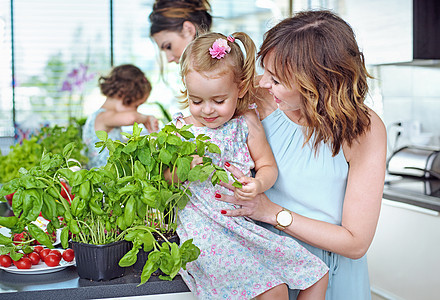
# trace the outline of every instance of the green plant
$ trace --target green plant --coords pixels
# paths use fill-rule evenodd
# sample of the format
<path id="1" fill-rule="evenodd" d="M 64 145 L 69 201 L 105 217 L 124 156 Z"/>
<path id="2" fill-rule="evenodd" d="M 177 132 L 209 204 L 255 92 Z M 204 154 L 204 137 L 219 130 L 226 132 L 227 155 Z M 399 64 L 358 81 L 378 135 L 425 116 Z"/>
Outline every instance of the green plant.
<path id="1" fill-rule="evenodd" d="M 3 156 L 0 155 L 0 183 L 5 183 L 19 176 L 19 169 L 24 168 L 28 170 L 33 167 L 38 165 L 42 157 L 44 151 L 56 154 L 61 154 L 65 146 L 73 141 L 77 145 L 72 151 L 71 158 L 75 159 L 80 162 L 81 166 L 87 164 L 87 157 L 83 155 L 81 151 L 85 146 L 81 139 L 80 123 L 78 123 L 63 127 L 55 125 L 51 127 L 42 127 L 39 134 L 27 140 L 23 140 L 23 143 L 12 146 L 8 154 Z"/>
<path id="2" fill-rule="evenodd" d="M 179 129 L 173 124 L 168 124 L 159 132 L 144 136 L 140 135 L 141 129 L 134 123 L 132 135 L 124 133 L 128 141 L 124 143 L 108 139 L 107 133 L 102 131 L 96 133 L 101 141 L 95 146 L 109 149 L 110 154 L 107 165 L 103 168 L 114 173 L 117 178 L 116 188 L 126 208 L 124 218 L 117 219 L 118 227 L 125 232 L 124 238 L 133 243 L 133 247 L 120 261 L 120 266 L 130 266 L 136 262 L 137 254 L 142 247 L 144 251 L 151 251 L 141 276 L 141 284 L 147 281 L 153 272 L 159 268 L 166 274 L 161 279 L 171 280 L 187 262 L 194 260 L 198 257 L 200 250 L 192 244 L 192 240 L 188 240 L 179 248 L 176 243 L 170 243 L 166 236 L 175 233 L 177 212 L 185 206 L 189 199 L 190 193 L 186 181 L 190 182 L 199 180 L 204 181 L 210 177 L 213 185 L 217 184 L 219 180 L 228 181 L 228 177 L 225 170 L 213 164 L 211 159 L 204 156 L 206 151 L 214 153 L 220 153 L 218 146 L 210 142 L 208 136 L 204 135 L 195 136 L 187 129 L 192 125 L 186 125 Z M 203 163 L 191 169 L 191 164 L 194 154 L 203 157 Z M 165 179 L 164 174 L 166 170 L 170 171 L 172 179 L 176 175 L 179 180 L 170 182 Z M 134 210 L 137 214 L 127 214 L 127 209 Z M 160 245 L 159 240 L 165 242 Z"/>
<path id="3" fill-rule="evenodd" d="M 119 262 L 120 266 L 129 266 L 135 263 L 140 249 L 151 251 L 141 275 L 141 284 L 145 283 L 156 269 L 160 269 L 167 275 L 159 276 L 165 280 L 172 280 L 181 268 L 198 257 L 200 251 L 189 239 L 179 247 L 176 243 L 169 242 L 168 238 L 175 233 L 177 211 L 183 208 L 189 200 L 188 182 L 210 180 L 215 186 L 220 180 L 228 182 L 228 176 L 225 170 L 213 164 L 211 159 L 204 156 L 206 152 L 220 153 L 220 149 L 205 135 L 194 136 L 188 129 L 190 125 L 179 128 L 172 124 L 166 125 L 160 132 L 142 136 L 138 125 L 134 124 L 132 134 L 124 133 L 128 142 L 110 140 L 106 132 L 98 131 L 97 135 L 100 140 L 95 146 L 109 149 L 108 163 L 104 167 L 87 170 L 83 169 L 75 172 L 70 169 L 75 162 L 69 160 L 74 148 L 73 143 L 67 145 L 61 154 L 44 153 L 39 165 L 28 170 L 20 169 L 20 176 L 5 184 L 0 190 L 0 197 L 15 192 L 12 208 L 16 217 L 10 217 L 8 227 L 14 232 L 20 232 L 35 220 L 39 212 L 50 221 L 47 227 L 49 233 L 60 227 L 59 217 L 63 217 L 67 225 L 61 231 L 61 243 L 66 249 L 70 235 L 73 241 L 96 244 L 106 244 L 123 239 L 133 243 L 133 247 Z M 71 200 L 71 204 L 62 197 L 59 186 L 61 180 L 67 181 L 71 187 L 71 193 L 76 196 Z M 194 155 L 203 156 L 203 164 L 190 168 Z M 42 237 L 38 231 L 29 232 L 32 236 L 46 246 L 52 246 L 40 241 Z M 179 179 L 167 181 L 164 175 L 167 170 Z"/>
<path id="4" fill-rule="evenodd" d="M 65 146 L 62 154 L 43 153 L 38 165 L 27 170 L 21 167 L 19 171 L 19 176 L 4 184 L 0 190 L 0 198 L 3 202 L 4 196 L 15 192 L 12 203 L 12 209 L 15 216 L 3 217 L 0 221 L 2 225 L 11 229 L 11 234 L 20 233 L 27 229 L 32 238 L 49 248 L 53 248 L 52 243 L 47 234 L 40 228 L 32 223 L 36 220 L 40 213 L 45 219 L 49 220 L 47 227 L 47 232 L 51 234 L 57 229 L 63 226 L 60 222 L 59 216 L 63 216 L 70 226 L 63 229 L 64 236 L 70 227 L 71 232 L 78 233 L 79 230 L 75 220 L 69 217 L 70 205 L 68 201 L 60 194 L 64 187 L 61 181 L 60 171 L 64 168 L 69 168 L 77 163 L 69 160 L 74 147 L 74 142 Z M 1 236 L 1 244 L 7 244 L 7 237 Z"/>

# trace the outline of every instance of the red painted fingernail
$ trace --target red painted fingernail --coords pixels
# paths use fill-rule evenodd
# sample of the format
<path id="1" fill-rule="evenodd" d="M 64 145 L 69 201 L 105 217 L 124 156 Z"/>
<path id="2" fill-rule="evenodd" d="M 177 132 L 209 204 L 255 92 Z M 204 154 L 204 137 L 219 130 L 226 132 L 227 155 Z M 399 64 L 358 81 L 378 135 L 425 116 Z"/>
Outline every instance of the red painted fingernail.
<path id="1" fill-rule="evenodd" d="M 217 193 L 215 194 L 215 198 L 221 198 L 221 195 Z"/>
<path id="2" fill-rule="evenodd" d="M 229 162 L 225 162 L 225 164 L 223 164 L 227 167 L 230 167 L 230 163 Z"/>
<path id="3" fill-rule="evenodd" d="M 227 213 L 226 210 L 221 210 L 221 214 L 223 214 L 223 215 Z"/>

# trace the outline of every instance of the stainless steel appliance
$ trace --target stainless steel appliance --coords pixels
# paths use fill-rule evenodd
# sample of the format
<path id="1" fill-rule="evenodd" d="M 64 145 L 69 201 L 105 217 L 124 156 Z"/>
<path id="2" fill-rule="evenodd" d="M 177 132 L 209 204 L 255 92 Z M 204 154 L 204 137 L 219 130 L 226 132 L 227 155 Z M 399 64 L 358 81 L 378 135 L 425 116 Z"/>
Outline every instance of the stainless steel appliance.
<path id="1" fill-rule="evenodd" d="M 403 175 L 428 178 L 436 178 L 440 179 L 440 151 L 432 149 L 412 146 L 406 146 L 393 153 L 387 162 L 387 170 L 389 174 L 398 175 Z"/>

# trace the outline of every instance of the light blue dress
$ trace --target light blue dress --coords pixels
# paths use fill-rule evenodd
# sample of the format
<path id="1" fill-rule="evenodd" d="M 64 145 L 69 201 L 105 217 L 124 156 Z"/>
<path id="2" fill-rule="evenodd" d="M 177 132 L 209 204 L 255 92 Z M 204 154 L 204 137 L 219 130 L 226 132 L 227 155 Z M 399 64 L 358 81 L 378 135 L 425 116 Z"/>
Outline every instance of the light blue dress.
<path id="1" fill-rule="evenodd" d="M 100 167 L 106 165 L 109 154 L 108 149 L 104 149 L 100 154 L 99 152 L 101 148 L 96 148 L 94 144 L 100 141 L 96 135 L 95 130 L 95 121 L 98 114 L 105 111 L 105 108 L 100 108 L 89 116 L 83 128 L 83 134 L 82 136 L 83 140 L 86 145 L 86 154 L 89 160 L 87 167 L 89 170 L 93 167 Z M 113 128 L 108 134 L 108 137 L 113 140 L 122 140 L 121 130 L 122 131 L 120 127 Z"/>
<path id="2" fill-rule="evenodd" d="M 273 187 L 265 192 L 270 200 L 292 211 L 304 216 L 334 224 L 341 225 L 343 203 L 348 173 L 348 166 L 342 150 L 334 157 L 326 145 L 322 144 L 316 157 L 312 146 L 306 145 L 303 148 L 304 136 L 301 126 L 291 121 L 281 110 L 277 109 L 262 121 L 266 135 L 275 157 L 279 171 L 278 179 Z M 331 252 L 322 250 L 299 241 L 306 248 L 325 262 L 329 268 L 329 282 L 326 296 L 327 300 L 355 300 L 371 299 L 366 255 L 356 261 Z M 281 235 L 290 236 L 267 224 L 261 223 L 265 227 Z M 297 291 L 290 290 L 290 299 L 296 299 Z"/>

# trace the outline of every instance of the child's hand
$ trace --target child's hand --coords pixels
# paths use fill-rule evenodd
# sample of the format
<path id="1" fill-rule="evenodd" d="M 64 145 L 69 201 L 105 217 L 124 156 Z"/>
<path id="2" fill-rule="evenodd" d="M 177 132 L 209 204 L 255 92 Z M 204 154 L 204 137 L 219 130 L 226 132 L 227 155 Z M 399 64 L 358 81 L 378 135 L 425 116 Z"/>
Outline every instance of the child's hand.
<path id="1" fill-rule="evenodd" d="M 157 119 L 153 116 L 151 116 L 149 115 L 144 123 L 143 123 L 146 128 L 150 133 L 158 131 L 159 127 L 159 124 Z"/>
<path id="2" fill-rule="evenodd" d="M 200 165 L 203 164 L 203 158 L 197 155 L 192 155 L 193 159 L 191 163 L 191 169 L 195 167 L 196 165 Z"/>
<path id="3" fill-rule="evenodd" d="M 242 183 L 243 187 L 240 189 L 236 189 L 235 192 L 235 196 L 237 199 L 244 200 L 250 200 L 257 196 L 258 194 L 262 192 L 262 186 L 260 181 L 252 177 L 248 177 L 244 176 L 238 179 L 238 181 Z"/>

